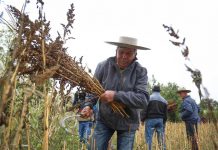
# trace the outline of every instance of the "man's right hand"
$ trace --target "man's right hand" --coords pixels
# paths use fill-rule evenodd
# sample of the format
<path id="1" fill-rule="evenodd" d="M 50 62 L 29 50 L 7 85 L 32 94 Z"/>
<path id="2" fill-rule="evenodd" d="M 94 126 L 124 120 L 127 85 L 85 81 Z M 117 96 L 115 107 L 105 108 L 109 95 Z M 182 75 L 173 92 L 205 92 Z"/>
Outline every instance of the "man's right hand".
<path id="1" fill-rule="evenodd" d="M 87 118 L 92 116 L 93 112 L 93 110 L 89 107 L 91 106 L 86 106 L 82 109 L 81 113 L 80 113 L 82 118 Z"/>

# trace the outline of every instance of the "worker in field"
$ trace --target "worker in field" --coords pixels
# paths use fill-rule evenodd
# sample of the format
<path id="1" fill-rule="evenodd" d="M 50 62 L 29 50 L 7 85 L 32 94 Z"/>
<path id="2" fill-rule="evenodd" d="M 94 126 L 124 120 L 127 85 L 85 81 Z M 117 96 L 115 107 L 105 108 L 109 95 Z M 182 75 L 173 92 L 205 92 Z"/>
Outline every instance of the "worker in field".
<path id="1" fill-rule="evenodd" d="M 186 131 L 187 135 L 187 137 L 192 146 L 192 150 L 198 150 L 197 136 L 198 130 L 198 123 L 200 118 L 199 115 L 200 109 L 198 105 L 196 103 L 194 99 L 192 99 L 190 95 L 187 94 L 191 92 L 191 91 L 184 88 L 179 88 L 177 92 L 182 99 L 182 103 L 180 109 L 180 115 L 181 119 L 185 122 Z"/>
<path id="2" fill-rule="evenodd" d="M 109 142 L 112 136 L 116 133 L 117 137 L 117 150 L 132 150 L 134 145 L 135 133 L 139 126 L 140 121 L 139 118 L 140 109 L 145 109 L 147 106 L 147 102 L 149 98 L 149 95 L 147 91 L 147 69 L 141 65 L 137 60 L 137 50 L 149 50 L 149 48 L 144 47 L 137 45 L 137 39 L 132 37 L 120 36 L 119 41 L 113 42 L 105 42 L 116 46 L 115 56 L 110 57 L 104 61 L 98 64 L 94 75 L 98 80 L 102 86 L 106 91 L 100 96 L 99 105 L 99 109 L 97 117 L 96 125 L 94 131 L 94 135 L 96 143 L 97 150 L 107 150 Z M 122 105 L 126 112 L 127 116 L 123 116 L 118 112 L 114 111 L 111 107 L 112 102 Z M 84 108 L 82 112 L 88 116 L 92 107 L 96 102 L 93 101 L 85 104 L 88 106 Z"/>
<path id="3" fill-rule="evenodd" d="M 94 116 L 93 115 L 89 117 L 85 118 L 82 117 L 82 113 L 81 112 L 84 107 L 85 107 L 84 105 L 86 100 L 89 100 L 88 93 L 84 92 L 86 91 L 79 90 L 75 92 L 73 104 L 75 107 L 75 105 L 79 105 L 79 107 L 76 118 L 79 123 L 79 131 L 78 129 L 79 134 L 80 142 L 86 144 L 87 144 L 89 137 L 91 133 L 91 129 L 93 124 L 94 118 Z"/>
<path id="4" fill-rule="evenodd" d="M 142 111 L 141 116 L 141 121 L 144 122 L 145 120 L 145 136 L 148 147 L 149 150 L 153 149 L 152 148 L 152 140 L 154 131 L 156 131 L 157 135 L 158 143 L 161 150 L 165 150 L 166 149 L 165 138 L 165 126 L 167 119 L 167 101 L 161 96 L 160 91 L 160 87 L 159 85 L 155 85 L 152 90 L 152 95 L 151 93 L 149 101 L 147 109 L 148 110 Z"/>

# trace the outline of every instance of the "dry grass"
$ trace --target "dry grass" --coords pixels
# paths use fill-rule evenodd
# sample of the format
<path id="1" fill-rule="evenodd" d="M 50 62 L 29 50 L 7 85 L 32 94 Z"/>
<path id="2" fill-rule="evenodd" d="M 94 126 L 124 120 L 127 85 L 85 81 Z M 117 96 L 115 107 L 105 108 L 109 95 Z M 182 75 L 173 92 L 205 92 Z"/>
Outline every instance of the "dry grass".
<path id="1" fill-rule="evenodd" d="M 168 150 L 186 150 L 191 149 L 186 138 L 185 126 L 184 123 L 167 123 L 166 128 L 166 145 Z M 199 131 L 198 137 L 198 141 L 200 149 L 201 150 L 215 150 L 213 140 L 218 141 L 218 134 L 215 129 L 213 124 L 211 123 L 208 123 L 204 124 L 200 124 L 199 126 L 198 133 Z M 135 141 L 135 145 L 134 149 L 137 150 L 144 150 L 148 149 L 146 147 L 144 135 L 144 126 L 140 126 L 140 129 L 137 131 Z M 153 148 L 154 150 L 158 149 L 158 144 L 156 139 L 156 135 L 154 133 L 153 142 Z"/>

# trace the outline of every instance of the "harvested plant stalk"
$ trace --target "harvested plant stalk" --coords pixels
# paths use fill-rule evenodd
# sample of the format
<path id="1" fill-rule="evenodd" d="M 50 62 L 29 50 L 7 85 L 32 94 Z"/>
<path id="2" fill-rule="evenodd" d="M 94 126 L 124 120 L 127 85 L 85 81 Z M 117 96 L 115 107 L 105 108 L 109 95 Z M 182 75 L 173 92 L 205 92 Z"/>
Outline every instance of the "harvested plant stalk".
<path id="1" fill-rule="evenodd" d="M 20 48 L 16 52 L 15 56 L 19 61 L 18 75 L 29 75 L 32 82 L 39 84 L 43 84 L 47 80 L 51 78 L 59 82 L 62 90 L 67 84 L 73 87 L 79 86 L 86 89 L 86 92 L 91 93 L 98 97 L 105 91 L 99 82 L 89 73 L 88 68 L 82 65 L 82 57 L 78 60 L 76 60 L 76 57 L 73 58 L 66 53 L 67 48 L 64 47 L 64 44 L 69 37 L 67 39 L 66 37 L 70 31 L 68 28 L 71 27 L 74 20 L 74 13 L 73 15 L 74 8 L 71 4 L 71 8 L 68 13 L 68 24 L 63 26 L 64 30 L 63 39 L 58 33 L 58 37 L 53 41 L 50 37 L 49 30 L 50 32 L 50 22 L 47 22 L 45 18 L 42 17 L 42 13 L 38 15 L 42 18 L 37 20 L 33 22 L 29 19 L 28 15 L 23 14 L 18 10 L 14 7 L 10 6 L 8 9 L 13 15 L 16 19 L 16 25 L 15 30 L 18 34 L 22 30 L 22 36 L 19 46 L 14 48 Z M 128 117 L 124 109 L 123 104 L 117 102 L 113 102 L 109 104 L 114 112 L 117 112 L 124 116 Z M 22 21 L 22 29 L 21 28 L 21 23 Z"/>

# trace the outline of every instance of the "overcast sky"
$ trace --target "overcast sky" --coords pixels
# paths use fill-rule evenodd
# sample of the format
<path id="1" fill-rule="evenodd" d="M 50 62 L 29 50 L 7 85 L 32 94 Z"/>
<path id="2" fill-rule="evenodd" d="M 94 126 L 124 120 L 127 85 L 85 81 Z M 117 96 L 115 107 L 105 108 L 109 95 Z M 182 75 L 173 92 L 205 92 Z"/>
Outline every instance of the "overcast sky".
<path id="1" fill-rule="evenodd" d="M 77 57 L 84 56 L 84 62 L 94 71 L 97 63 L 105 59 L 110 56 L 114 56 L 116 47 L 105 43 L 104 41 L 116 41 L 121 36 L 131 36 L 138 39 L 140 45 L 151 48 L 151 51 L 138 51 L 138 58 L 140 63 L 147 68 L 149 80 L 154 75 L 157 81 L 161 83 L 175 82 L 177 85 L 186 87 L 192 91 L 191 95 L 199 102 L 199 98 L 196 87 L 192 81 L 190 72 L 187 72 L 184 64 L 187 64 L 194 69 L 200 69 L 203 79 L 203 84 L 208 90 L 211 98 L 218 100 L 218 94 L 217 90 L 218 80 L 218 66 L 217 52 L 218 48 L 218 7 L 217 0 L 63 0 L 59 1 L 51 0 L 45 0 L 44 10 L 47 20 L 51 20 L 52 34 L 55 38 L 57 31 L 62 31 L 59 23 L 66 23 L 66 13 L 69 8 L 71 3 L 74 3 L 75 11 L 75 21 L 73 26 L 72 35 L 75 39 L 68 42 L 66 46 L 70 48 L 68 52 L 72 57 L 77 56 Z M 180 48 L 170 44 L 169 39 L 174 40 L 166 31 L 161 24 L 165 24 L 179 30 L 180 42 L 185 36 L 186 40 L 185 43 L 189 48 L 190 53 L 189 55 L 190 61 L 184 59 Z M 37 0 L 29 0 L 32 2 L 27 6 L 26 10 L 32 18 L 37 17 L 37 10 L 35 4 Z M 25 0 L 4 0 L 1 4 L 1 9 L 6 4 L 11 4 L 20 9 Z"/>

